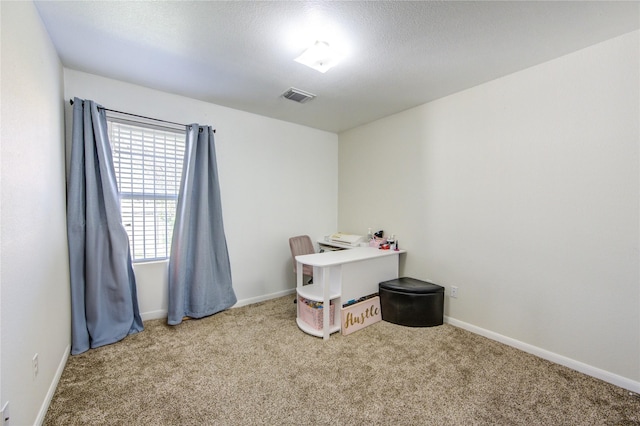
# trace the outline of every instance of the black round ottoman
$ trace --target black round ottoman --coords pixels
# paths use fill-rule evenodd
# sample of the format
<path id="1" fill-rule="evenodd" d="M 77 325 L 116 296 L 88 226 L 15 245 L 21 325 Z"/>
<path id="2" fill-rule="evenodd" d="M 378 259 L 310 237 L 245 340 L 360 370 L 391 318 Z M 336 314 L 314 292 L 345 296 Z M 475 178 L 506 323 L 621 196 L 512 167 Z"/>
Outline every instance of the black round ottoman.
<path id="1" fill-rule="evenodd" d="M 382 320 L 400 325 L 414 327 L 429 327 L 443 324 L 444 296 L 444 287 L 431 283 L 408 277 L 403 277 L 379 283 L 379 292 Z"/>

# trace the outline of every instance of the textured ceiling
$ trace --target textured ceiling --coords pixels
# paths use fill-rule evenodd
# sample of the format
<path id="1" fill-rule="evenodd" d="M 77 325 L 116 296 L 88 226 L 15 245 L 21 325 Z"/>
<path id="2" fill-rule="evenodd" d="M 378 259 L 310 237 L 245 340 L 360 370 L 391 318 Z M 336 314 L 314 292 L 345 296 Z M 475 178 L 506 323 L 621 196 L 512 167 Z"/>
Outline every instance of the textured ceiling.
<path id="1" fill-rule="evenodd" d="M 35 1 L 36 5 L 65 67 L 190 97 L 233 108 L 333 132 L 339 132 L 442 97 L 640 28 L 640 2 L 528 2 L 416 2 L 298 1 L 286 2 L 158 1 Z M 318 38 L 341 47 L 346 56 L 342 62 L 324 74 L 294 62 L 294 58 Z M 313 101 L 301 105 L 279 96 L 292 86 L 318 95 Z"/>

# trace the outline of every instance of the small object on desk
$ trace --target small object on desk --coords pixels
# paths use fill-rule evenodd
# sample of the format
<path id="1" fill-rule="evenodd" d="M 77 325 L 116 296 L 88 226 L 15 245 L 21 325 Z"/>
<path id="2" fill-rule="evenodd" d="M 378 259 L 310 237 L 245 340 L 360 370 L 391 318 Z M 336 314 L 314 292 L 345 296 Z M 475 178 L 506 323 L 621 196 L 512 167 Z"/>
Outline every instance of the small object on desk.
<path id="1" fill-rule="evenodd" d="M 395 245 L 395 249 L 393 250 L 398 251 L 399 251 L 399 247 L 398 242 L 396 239 Z"/>
<path id="2" fill-rule="evenodd" d="M 380 248 L 380 245 L 384 244 L 384 239 L 379 238 L 375 237 L 369 242 L 369 246 L 372 247 L 376 248 Z"/>
<path id="3" fill-rule="evenodd" d="M 392 234 L 391 237 L 387 238 L 387 244 L 389 245 L 389 249 L 394 250 L 395 250 L 395 234 Z"/>

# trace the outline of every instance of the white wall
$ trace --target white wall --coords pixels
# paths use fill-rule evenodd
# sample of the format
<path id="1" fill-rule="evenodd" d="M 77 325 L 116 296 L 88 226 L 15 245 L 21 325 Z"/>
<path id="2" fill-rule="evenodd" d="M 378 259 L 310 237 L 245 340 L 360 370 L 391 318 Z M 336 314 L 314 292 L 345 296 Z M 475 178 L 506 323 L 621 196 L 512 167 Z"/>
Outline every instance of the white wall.
<path id="1" fill-rule="evenodd" d="M 446 287 L 459 286 L 458 299 L 446 298 L 445 311 L 454 323 L 506 340 L 640 392 L 639 165 L 639 35 L 637 31 L 352 130 L 339 135 L 339 227 L 351 229 L 378 228 L 397 235 L 401 248 L 409 250 L 402 271 L 406 276 L 429 279 Z"/>
<path id="2" fill-rule="evenodd" d="M 68 257 L 66 230 L 63 126 L 62 67 L 32 2 L 1 2 L 1 93 L 1 216 L 0 270 L 1 290 L 1 405 L 8 401 L 12 425 L 27 425 L 41 421 L 68 353 L 70 341 L 70 319 Z M 32 374 L 32 358 L 37 352 L 39 356 L 39 373 L 35 378 Z"/>
<path id="3" fill-rule="evenodd" d="M 182 123 L 210 124 L 216 128 L 216 146 L 225 228 L 231 261 L 233 284 L 240 305 L 254 302 L 290 292 L 295 286 L 288 240 L 291 235 L 308 234 L 315 239 L 334 231 L 337 227 L 337 171 L 338 135 L 293 124 L 72 70 L 64 69 L 64 90 L 66 100 L 75 97 L 93 100 L 111 109 Z M 135 264 L 140 306 L 143 319 L 166 317 L 167 304 L 166 263 Z M 67 106 L 67 121 L 71 109 Z"/>

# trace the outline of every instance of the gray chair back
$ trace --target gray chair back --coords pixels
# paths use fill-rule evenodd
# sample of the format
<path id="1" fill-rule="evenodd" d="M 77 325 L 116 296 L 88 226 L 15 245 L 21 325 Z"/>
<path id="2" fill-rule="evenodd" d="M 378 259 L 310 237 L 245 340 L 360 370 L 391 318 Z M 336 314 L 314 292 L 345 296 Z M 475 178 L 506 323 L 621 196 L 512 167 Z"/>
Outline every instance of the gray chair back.
<path id="1" fill-rule="evenodd" d="M 289 242 L 293 263 L 293 267 L 294 273 L 297 273 L 297 263 L 295 257 L 299 255 L 313 254 L 315 251 L 312 241 L 308 235 L 299 235 L 301 236 L 290 237 Z M 313 267 L 309 265 L 303 265 L 303 275 L 311 277 L 313 276 Z"/>

